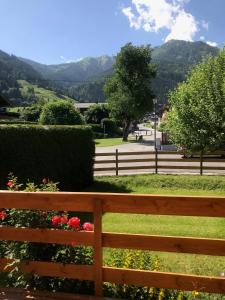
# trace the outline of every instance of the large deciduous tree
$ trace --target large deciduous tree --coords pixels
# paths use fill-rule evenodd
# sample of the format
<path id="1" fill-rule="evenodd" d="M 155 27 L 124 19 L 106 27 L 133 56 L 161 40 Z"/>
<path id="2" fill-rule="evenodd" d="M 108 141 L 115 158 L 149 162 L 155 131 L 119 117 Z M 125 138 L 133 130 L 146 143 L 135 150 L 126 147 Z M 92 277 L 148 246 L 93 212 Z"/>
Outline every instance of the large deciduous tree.
<path id="1" fill-rule="evenodd" d="M 224 145 L 225 145 L 225 49 L 215 57 L 209 57 L 200 64 L 196 65 L 185 82 L 180 84 L 177 89 L 172 92 L 169 100 L 171 108 L 168 114 L 167 128 L 170 132 L 172 140 L 178 145 L 182 145 L 187 149 L 192 151 L 196 150 L 204 152 L 204 151 L 217 149 Z"/>
<path id="2" fill-rule="evenodd" d="M 116 57 L 116 61 L 114 67 L 114 75 L 105 83 L 104 89 L 111 111 L 111 116 L 117 120 L 122 121 L 123 127 L 123 140 L 126 141 L 129 133 L 129 129 L 131 122 L 142 118 L 146 112 L 151 112 L 153 107 L 153 99 L 154 95 L 151 86 L 152 77 L 155 77 L 155 68 L 151 61 L 151 49 L 149 45 L 138 47 L 134 46 L 130 43 L 129 43 L 122 47 L 120 52 Z"/>

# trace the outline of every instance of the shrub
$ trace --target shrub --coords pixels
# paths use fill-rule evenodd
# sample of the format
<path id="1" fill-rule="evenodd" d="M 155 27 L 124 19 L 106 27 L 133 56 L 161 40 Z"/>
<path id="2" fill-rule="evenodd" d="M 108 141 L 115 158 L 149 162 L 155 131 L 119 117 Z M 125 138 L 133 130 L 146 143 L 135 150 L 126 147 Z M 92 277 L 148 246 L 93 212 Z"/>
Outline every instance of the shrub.
<path id="1" fill-rule="evenodd" d="M 182 300 L 188 299 L 183 292 L 170 290 L 166 289 L 162 289 L 150 287 L 139 287 L 131 285 L 114 284 L 108 283 L 105 286 L 105 293 L 107 296 L 125 299 L 134 299 L 159 300 L 167 300 L 171 299 Z M 152 255 L 149 251 L 133 250 L 121 250 L 115 249 L 110 252 L 110 257 L 106 263 L 108 265 L 111 267 L 122 268 L 151 270 L 155 271 L 159 270 L 160 263 L 158 259 Z"/>
<path id="2" fill-rule="evenodd" d="M 109 116 L 109 110 L 107 105 L 105 104 L 93 104 L 85 113 L 85 119 L 87 123 L 96 124 L 100 124 L 102 119 L 104 118 L 108 118 Z"/>
<path id="3" fill-rule="evenodd" d="M 122 136 L 122 132 L 117 125 L 116 121 L 112 119 L 107 118 L 103 118 L 105 119 L 102 119 L 101 123 L 103 128 L 105 128 L 105 133 L 112 137 L 118 136 Z"/>
<path id="4" fill-rule="evenodd" d="M 59 101 L 52 101 L 45 104 L 40 115 L 39 121 L 41 124 L 54 125 L 79 125 L 84 124 L 84 121 L 82 116 L 79 111 L 75 108 L 73 104 L 67 101 L 63 100 Z"/>
<path id="5" fill-rule="evenodd" d="M 21 114 L 21 118 L 25 120 L 26 121 L 37 122 L 40 116 L 42 108 L 41 105 L 39 105 L 35 104 L 35 105 L 28 107 L 27 107 L 23 110 Z"/>
<path id="6" fill-rule="evenodd" d="M 67 279 L 65 278 L 43 277 L 32 274 L 23 274 L 20 270 L 20 265 L 21 261 L 41 261 L 58 262 L 66 264 L 82 264 L 89 265 L 93 264 L 93 249 L 90 247 L 83 247 L 75 245 L 73 242 L 69 245 L 46 244 L 42 243 L 16 242 L 1 242 L 0 247 L 0 256 L 16 260 L 15 263 L 11 264 L 13 270 L 8 273 L 3 274 L 0 278 L 0 284 L 3 286 L 8 286 L 33 289 L 43 289 L 51 291 L 59 291 L 79 293 L 93 293 L 93 282 Z M 75 231 L 73 236 L 76 240 L 76 231 L 84 230 L 85 231 L 93 231 L 93 224 L 89 223 L 82 224 L 79 219 L 69 212 L 51 212 L 36 210 L 28 210 L 8 209 L 0 211 L 0 225 L 19 227 L 40 228 L 46 228 L 71 230 Z M 9 190 L 13 191 L 22 190 L 33 192 L 40 191 L 58 191 L 57 184 L 44 178 L 41 184 L 37 185 L 29 181 L 24 185 L 18 183 L 17 178 L 11 175 L 7 185 Z"/>
<path id="7" fill-rule="evenodd" d="M 3 188 L 6 183 L 8 174 L 11 172 L 18 175 L 20 181 L 24 183 L 27 178 L 36 183 L 41 178 L 50 178 L 56 182 L 60 182 L 59 189 L 70 191 L 80 190 L 91 183 L 93 179 L 93 169 L 94 143 L 91 129 L 84 126 L 56 126 L 0 125 L 0 166 L 0 188 Z"/>

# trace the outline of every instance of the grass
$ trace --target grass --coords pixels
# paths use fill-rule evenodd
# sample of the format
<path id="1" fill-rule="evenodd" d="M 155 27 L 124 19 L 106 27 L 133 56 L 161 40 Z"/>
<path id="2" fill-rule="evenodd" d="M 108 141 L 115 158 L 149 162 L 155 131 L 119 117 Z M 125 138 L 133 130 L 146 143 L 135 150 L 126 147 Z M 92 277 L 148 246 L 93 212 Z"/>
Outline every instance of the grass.
<path id="1" fill-rule="evenodd" d="M 225 177 L 221 176 L 175 175 L 129 175 L 131 176 L 107 177 L 98 177 L 88 191 L 107 192 L 120 192 L 149 194 L 190 195 L 212 195 L 225 196 Z M 103 227 L 104 231 L 115 232 L 134 233 L 160 235 L 183 236 L 190 236 L 216 238 L 220 238 L 225 239 L 225 218 L 186 217 L 174 216 L 161 216 L 128 214 L 118 214 L 106 213 L 103 218 Z M 160 270 L 165 271 L 210 275 L 218 276 L 220 273 L 225 271 L 225 258 L 201 255 L 154 252 L 152 256 L 157 256 L 161 262 Z M 105 259 L 109 258 L 111 250 L 107 249 L 105 252 Z"/>
<path id="2" fill-rule="evenodd" d="M 30 88 L 31 90 L 31 87 L 34 91 L 35 96 L 37 97 L 39 101 L 43 100 L 44 101 L 63 100 L 69 100 L 75 102 L 74 100 L 66 96 L 57 94 L 53 91 L 43 88 L 39 87 L 24 80 L 18 80 L 18 84 L 20 85 L 20 91 L 22 95 L 26 96 Z"/>
<path id="3" fill-rule="evenodd" d="M 130 139 L 126 142 L 122 141 L 122 137 L 118 138 L 112 138 L 100 139 L 96 139 L 95 142 L 97 147 L 106 147 L 110 146 L 126 144 L 132 142 L 134 142 L 134 139 Z"/>

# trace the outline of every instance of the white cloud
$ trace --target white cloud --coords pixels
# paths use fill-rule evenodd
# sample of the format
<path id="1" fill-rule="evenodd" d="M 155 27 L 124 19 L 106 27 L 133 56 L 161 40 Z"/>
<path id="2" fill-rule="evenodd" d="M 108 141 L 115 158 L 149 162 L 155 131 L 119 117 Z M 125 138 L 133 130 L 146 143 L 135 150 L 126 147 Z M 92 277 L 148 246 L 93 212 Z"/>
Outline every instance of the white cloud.
<path id="1" fill-rule="evenodd" d="M 213 47 L 217 47 L 218 45 L 218 43 L 210 41 L 206 41 L 207 44 Z"/>
<path id="2" fill-rule="evenodd" d="M 194 17 L 190 14 L 186 13 L 185 11 L 181 11 L 177 16 L 170 30 L 171 30 L 169 34 L 166 38 L 165 40 L 166 42 L 169 40 L 174 39 L 190 41 L 193 41 L 193 39 L 196 33 L 199 29 Z"/>
<path id="3" fill-rule="evenodd" d="M 81 61 L 83 58 L 83 57 L 75 59 L 69 59 L 63 56 L 60 56 L 60 58 L 63 62 L 64 63 L 72 63 Z"/>
<path id="4" fill-rule="evenodd" d="M 172 39 L 178 39 L 182 40 L 193 41 L 194 37 L 201 27 L 208 30 L 208 24 L 206 21 L 202 21 L 198 22 L 193 15 L 185 11 L 184 6 L 191 0 L 132 0 L 132 5 L 121 9 L 123 13 L 128 19 L 131 27 L 137 29 L 135 30 L 142 29 L 148 32 L 157 32 L 162 29 L 166 29 L 169 30 L 169 34 L 166 36 L 165 41 Z"/>

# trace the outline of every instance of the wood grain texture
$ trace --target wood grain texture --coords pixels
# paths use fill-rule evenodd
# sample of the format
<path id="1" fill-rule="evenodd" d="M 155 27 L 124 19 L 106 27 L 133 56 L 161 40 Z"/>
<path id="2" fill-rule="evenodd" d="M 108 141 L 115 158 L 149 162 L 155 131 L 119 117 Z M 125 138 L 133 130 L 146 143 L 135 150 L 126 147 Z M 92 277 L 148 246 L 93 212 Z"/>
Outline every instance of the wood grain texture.
<path id="1" fill-rule="evenodd" d="M 94 242 L 94 232 L 88 232 L 80 231 L 80 232 L 56 229 L 41 229 L 25 228 L 5 227 L 7 226 L 1 227 L 0 225 L 0 239 L 10 241 L 24 241 L 38 243 L 51 243 L 55 244 L 70 245 L 73 241 L 73 244 L 87 246 L 93 246 Z"/>
<path id="2" fill-rule="evenodd" d="M 74 211 L 93 212 L 93 199 L 88 194 L 82 193 L 82 199 L 80 198 L 79 193 L 75 193 L 69 192 L 65 193 L 61 192 L 20 192 L 0 191 L 0 207 L 5 208 L 28 209 L 52 210 L 55 211 Z"/>
<path id="3" fill-rule="evenodd" d="M 113 233 L 108 233 L 104 232 L 103 235 L 103 246 L 111 248 L 132 249 L 148 250 L 153 251 L 171 252 L 184 253 L 188 253 L 208 255 L 225 256 L 225 240 L 219 239 L 194 238 L 190 237 L 179 237 L 167 236 L 145 235 L 135 234 Z"/>
<path id="4" fill-rule="evenodd" d="M 172 215 L 195 216 L 225 217 L 225 197 L 201 196 L 174 196 L 156 195 L 134 194 L 100 193 L 48 193 L 44 192 L 36 193 L 14 192 L 10 192 L 0 191 L 0 207 L 4 208 L 39 209 L 52 210 L 89 211 L 93 211 L 94 202 L 96 198 L 102 200 L 103 212 L 128 213 L 154 214 L 161 215 Z"/>
<path id="5" fill-rule="evenodd" d="M 103 295 L 103 291 L 102 270 L 103 262 L 102 241 L 102 200 L 97 198 L 96 198 L 94 202 L 94 268 L 95 288 L 95 296 L 99 296 L 99 297 Z"/>
<path id="6" fill-rule="evenodd" d="M 59 277 L 63 277 L 72 279 L 89 280 L 94 280 L 94 267 L 91 265 L 83 265 L 65 264 L 48 262 L 34 261 L 21 261 L 19 265 L 20 269 L 23 273 L 29 273 L 36 274 L 40 276 Z M 6 265 L 13 262 L 13 260 L 7 259 L 0 259 L 0 271 L 3 272 L 9 272 L 14 268 L 11 266 L 6 267 L 8 266 Z"/>
<path id="7" fill-rule="evenodd" d="M 104 267 L 103 270 L 103 280 L 106 282 L 111 282 L 119 284 L 124 284 L 140 286 L 144 286 L 162 288 L 168 288 L 181 290 L 192 291 L 218 293 L 225 294 L 225 278 L 221 277 L 216 277 L 202 276 L 181 274 L 160 272 L 134 270 Z"/>

